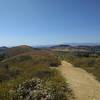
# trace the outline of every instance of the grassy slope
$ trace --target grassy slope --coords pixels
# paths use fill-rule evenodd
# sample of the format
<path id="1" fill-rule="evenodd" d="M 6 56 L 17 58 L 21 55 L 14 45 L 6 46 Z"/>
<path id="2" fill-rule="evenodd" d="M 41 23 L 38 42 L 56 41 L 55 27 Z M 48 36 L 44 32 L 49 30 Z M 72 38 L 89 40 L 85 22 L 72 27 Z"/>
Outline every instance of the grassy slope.
<path id="1" fill-rule="evenodd" d="M 27 51 L 27 49 L 24 48 L 24 49 L 19 50 L 19 46 L 18 48 L 12 48 L 14 49 L 10 51 L 11 53 L 8 59 L 6 59 L 0 63 L 0 81 L 1 79 L 0 88 L 0 99 L 3 100 L 11 100 L 11 95 L 10 97 L 9 91 L 14 88 L 19 84 L 20 84 L 25 81 L 28 80 L 32 79 L 33 78 L 39 78 L 45 81 L 47 81 L 51 80 L 57 85 L 54 85 L 60 87 L 59 89 L 60 92 L 61 87 L 60 85 L 62 84 L 63 86 L 62 82 L 64 82 L 64 80 L 60 74 L 55 70 L 50 69 L 49 67 L 54 67 L 59 65 L 60 63 L 60 62 L 54 54 L 49 51 L 46 51 L 42 50 L 44 51 L 37 50 L 33 51 L 32 49 L 32 51 L 28 49 Z M 24 51 L 23 53 L 24 50 L 25 49 L 25 53 Z M 23 48 L 22 46 L 21 48 Z M 17 51 L 18 49 L 18 53 Z M 28 53 L 28 50 L 29 50 L 29 51 Z M 70 94 L 69 92 L 68 94 Z"/>

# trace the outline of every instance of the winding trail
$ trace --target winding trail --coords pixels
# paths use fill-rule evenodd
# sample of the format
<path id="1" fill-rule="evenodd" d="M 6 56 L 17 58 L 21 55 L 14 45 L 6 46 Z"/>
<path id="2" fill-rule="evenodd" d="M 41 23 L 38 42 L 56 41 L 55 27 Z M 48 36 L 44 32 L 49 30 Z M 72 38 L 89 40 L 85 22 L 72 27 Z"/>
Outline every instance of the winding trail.
<path id="1" fill-rule="evenodd" d="M 73 65 L 65 61 L 62 61 L 62 64 L 58 69 L 70 85 L 70 86 L 73 91 L 75 95 L 76 100 L 100 100 L 100 83 L 96 80 L 95 80 L 94 76 L 93 76 L 84 70 L 83 69 L 74 67 Z"/>

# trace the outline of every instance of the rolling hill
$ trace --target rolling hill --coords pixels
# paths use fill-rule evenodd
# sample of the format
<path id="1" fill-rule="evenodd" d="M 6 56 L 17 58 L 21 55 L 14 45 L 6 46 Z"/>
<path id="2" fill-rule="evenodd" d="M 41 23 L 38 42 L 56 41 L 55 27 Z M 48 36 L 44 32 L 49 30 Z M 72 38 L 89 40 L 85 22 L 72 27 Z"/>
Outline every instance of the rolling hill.
<path id="1" fill-rule="evenodd" d="M 33 99 L 28 99 L 31 100 L 37 99 L 35 100 L 40 100 L 43 98 L 47 98 L 50 100 L 65 100 L 72 96 L 72 92 L 69 88 L 67 84 L 63 78 L 57 70 L 50 68 L 52 67 L 56 67 L 60 65 L 61 63 L 60 61 L 55 54 L 51 51 L 46 49 L 47 50 L 41 49 L 35 49 L 29 46 L 23 45 L 25 46 L 20 46 L 9 48 L 7 48 L 5 54 L 8 57 L 6 57 L 0 61 L 0 100 L 27 100 L 27 98 L 32 98 L 34 98 Z M 32 94 L 32 96 L 30 97 L 30 94 Z M 37 88 L 35 87 L 38 86 Z M 31 89 L 30 91 L 28 90 Z M 55 90 L 55 95 L 54 93 Z M 35 94 L 34 92 L 35 90 Z M 49 94 L 49 98 L 48 96 Z"/>

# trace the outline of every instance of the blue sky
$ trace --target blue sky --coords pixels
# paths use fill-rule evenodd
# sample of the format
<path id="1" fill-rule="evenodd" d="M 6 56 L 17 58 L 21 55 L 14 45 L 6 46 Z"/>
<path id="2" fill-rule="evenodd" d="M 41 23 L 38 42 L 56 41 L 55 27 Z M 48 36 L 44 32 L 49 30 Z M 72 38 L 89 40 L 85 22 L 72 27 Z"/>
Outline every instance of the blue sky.
<path id="1" fill-rule="evenodd" d="M 0 0 L 0 46 L 6 45 L 7 46 L 11 46 L 24 44 L 31 45 L 44 45 L 53 44 L 72 43 L 83 43 L 81 42 L 95 43 L 100 42 L 100 0 Z"/>

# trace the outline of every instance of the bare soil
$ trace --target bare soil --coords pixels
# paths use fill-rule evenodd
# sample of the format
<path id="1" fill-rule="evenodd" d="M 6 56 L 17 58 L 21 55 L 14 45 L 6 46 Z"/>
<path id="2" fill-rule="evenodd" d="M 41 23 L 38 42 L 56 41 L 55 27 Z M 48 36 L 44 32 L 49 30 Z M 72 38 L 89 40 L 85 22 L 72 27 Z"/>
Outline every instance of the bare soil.
<path id="1" fill-rule="evenodd" d="M 76 100 L 100 100 L 100 82 L 97 81 L 93 75 L 87 72 L 83 69 L 74 67 L 73 65 L 65 61 L 62 61 L 62 64 L 58 69 L 66 80 L 70 85 L 70 87 L 73 91 L 75 95 Z"/>

